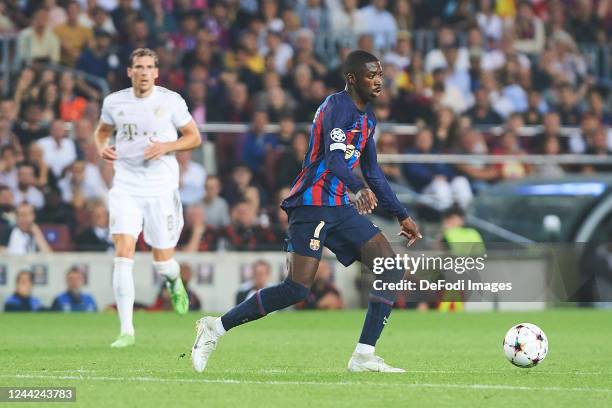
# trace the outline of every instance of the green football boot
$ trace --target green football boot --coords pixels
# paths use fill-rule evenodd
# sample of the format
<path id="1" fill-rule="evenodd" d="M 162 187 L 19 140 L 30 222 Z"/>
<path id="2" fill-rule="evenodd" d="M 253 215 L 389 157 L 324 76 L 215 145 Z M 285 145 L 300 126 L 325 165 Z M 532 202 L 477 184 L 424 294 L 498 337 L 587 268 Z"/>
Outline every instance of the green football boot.
<path id="1" fill-rule="evenodd" d="M 189 300 L 188 295 L 180 278 L 178 278 L 173 281 L 168 280 L 166 283 L 167 290 L 168 289 L 173 307 L 177 314 L 184 315 L 188 312 L 189 308 Z"/>

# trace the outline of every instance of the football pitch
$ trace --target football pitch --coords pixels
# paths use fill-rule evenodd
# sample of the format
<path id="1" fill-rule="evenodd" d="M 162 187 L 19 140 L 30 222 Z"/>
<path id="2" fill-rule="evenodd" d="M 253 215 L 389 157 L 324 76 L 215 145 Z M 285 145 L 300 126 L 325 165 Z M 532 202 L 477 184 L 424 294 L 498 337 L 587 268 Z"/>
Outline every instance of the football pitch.
<path id="1" fill-rule="evenodd" d="M 137 344 L 131 349 L 113 350 L 108 347 L 116 335 L 118 326 L 115 314 L 2 314 L 0 318 L 0 348 L 2 352 L 0 376 L 0 386 L 40 387 L 53 386 L 76 387 L 77 402 L 50 405 L 74 407 L 189 407 L 319 407 L 405 406 L 424 407 L 506 407 L 511 406 L 564 407 L 612 407 L 612 312 L 588 310 L 562 309 L 542 312 L 447 314 L 394 311 L 376 351 L 391 364 L 408 369 L 406 374 L 347 373 L 346 365 L 357 340 L 364 315 L 364 311 L 320 312 L 279 312 L 261 320 L 235 329 L 222 338 L 204 373 L 198 374 L 191 369 L 190 349 L 194 336 L 194 321 L 201 315 L 193 314 L 181 317 L 168 313 L 135 313 Z M 511 325 L 526 321 L 539 325 L 549 337 L 549 352 L 545 362 L 531 370 L 513 367 L 502 354 L 502 338 Z M 25 404 L 30 407 L 51 404 Z"/>

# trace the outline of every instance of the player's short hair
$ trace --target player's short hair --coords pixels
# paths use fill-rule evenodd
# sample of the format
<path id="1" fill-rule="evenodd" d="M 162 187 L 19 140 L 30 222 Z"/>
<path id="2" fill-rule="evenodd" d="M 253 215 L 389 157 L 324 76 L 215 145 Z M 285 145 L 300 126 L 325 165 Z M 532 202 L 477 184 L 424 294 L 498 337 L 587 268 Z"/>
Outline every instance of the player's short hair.
<path id="1" fill-rule="evenodd" d="M 374 55 L 366 51 L 360 50 L 356 50 L 349 53 L 343 65 L 343 75 L 345 76 L 350 73 L 357 73 L 361 71 L 366 63 L 379 61 L 379 59 Z"/>
<path id="2" fill-rule="evenodd" d="M 149 48 L 136 48 L 130 55 L 128 63 L 128 67 L 133 67 L 134 59 L 140 57 L 148 56 L 153 58 L 154 60 L 155 67 L 159 67 L 159 60 L 158 56 L 156 52 Z"/>

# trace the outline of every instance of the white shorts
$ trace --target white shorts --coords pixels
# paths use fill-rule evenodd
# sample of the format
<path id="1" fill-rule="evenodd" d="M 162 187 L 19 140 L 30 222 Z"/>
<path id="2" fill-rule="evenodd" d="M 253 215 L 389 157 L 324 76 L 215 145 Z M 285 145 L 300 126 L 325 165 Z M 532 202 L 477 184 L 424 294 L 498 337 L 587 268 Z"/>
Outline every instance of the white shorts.
<path id="1" fill-rule="evenodd" d="M 109 222 L 111 234 L 128 234 L 137 239 L 144 226 L 144 241 L 155 249 L 167 249 L 176 247 L 182 229 L 184 224 L 182 206 L 178 189 L 162 195 L 149 197 L 143 196 L 134 196 L 116 191 L 112 188 L 109 193 Z"/>

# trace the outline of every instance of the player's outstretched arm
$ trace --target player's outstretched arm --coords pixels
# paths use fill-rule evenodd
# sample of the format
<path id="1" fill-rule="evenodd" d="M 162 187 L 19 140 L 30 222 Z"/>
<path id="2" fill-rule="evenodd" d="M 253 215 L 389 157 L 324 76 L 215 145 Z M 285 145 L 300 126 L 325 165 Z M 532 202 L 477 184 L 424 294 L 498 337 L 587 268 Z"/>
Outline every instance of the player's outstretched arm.
<path id="1" fill-rule="evenodd" d="M 151 145 L 145 149 L 144 156 L 145 160 L 155 160 L 170 152 L 185 150 L 190 150 L 200 145 L 201 143 L 201 136 L 196 124 L 195 121 L 192 120 L 179 129 L 181 136 L 176 141 L 170 142 L 158 142 L 153 140 Z"/>
<path id="2" fill-rule="evenodd" d="M 117 158 L 115 148 L 114 146 L 108 145 L 113 132 L 114 128 L 113 126 L 100 121 L 94 133 L 94 140 L 98 153 L 106 162 L 111 163 Z"/>
<path id="3" fill-rule="evenodd" d="M 405 236 L 408 240 L 408 246 L 412 245 L 416 240 L 422 238 L 417 225 L 408 214 L 408 212 L 399 201 L 393 192 L 377 161 L 377 154 L 374 139 L 369 139 L 362 154 L 360 163 L 363 174 L 368 184 L 380 201 L 384 209 L 396 216 L 400 224 L 401 230 L 398 235 Z"/>

